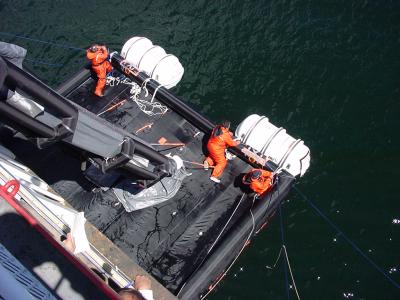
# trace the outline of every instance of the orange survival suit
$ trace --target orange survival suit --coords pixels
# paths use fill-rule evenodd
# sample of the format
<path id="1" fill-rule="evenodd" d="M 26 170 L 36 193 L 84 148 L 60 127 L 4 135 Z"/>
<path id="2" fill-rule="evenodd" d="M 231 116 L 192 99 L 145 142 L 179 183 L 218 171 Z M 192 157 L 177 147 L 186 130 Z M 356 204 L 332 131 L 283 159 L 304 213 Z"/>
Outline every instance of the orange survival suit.
<path id="1" fill-rule="evenodd" d="M 227 161 L 225 155 L 225 151 L 229 146 L 232 147 L 236 146 L 240 143 L 232 139 L 233 134 L 226 128 L 221 125 L 217 125 L 213 130 L 210 139 L 208 140 L 207 147 L 209 155 L 206 159 L 206 162 L 211 166 L 215 165 L 212 173 L 212 177 L 219 178 L 221 175 L 227 164 Z"/>
<path id="2" fill-rule="evenodd" d="M 268 190 L 272 187 L 273 175 L 273 173 L 265 170 L 259 169 L 253 169 L 243 177 L 243 183 L 250 186 L 250 187 L 254 192 L 258 194 L 262 194 Z"/>
<path id="3" fill-rule="evenodd" d="M 91 62 L 92 66 L 92 70 L 97 74 L 98 79 L 95 91 L 95 95 L 102 97 L 104 88 L 106 84 L 106 74 L 112 70 L 112 67 L 110 63 L 107 59 L 108 55 L 108 52 L 105 46 L 95 45 L 86 50 L 87 57 Z"/>

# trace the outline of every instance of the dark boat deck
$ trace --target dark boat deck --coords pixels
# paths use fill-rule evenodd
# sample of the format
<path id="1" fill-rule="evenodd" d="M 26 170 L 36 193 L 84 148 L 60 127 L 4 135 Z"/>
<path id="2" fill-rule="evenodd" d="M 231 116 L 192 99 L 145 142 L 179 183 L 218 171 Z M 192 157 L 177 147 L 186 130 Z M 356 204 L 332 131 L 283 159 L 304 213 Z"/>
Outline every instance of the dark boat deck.
<path id="1" fill-rule="evenodd" d="M 192 175 L 186 178 L 177 194 L 171 199 L 154 207 L 128 213 L 117 203 L 112 191 L 102 192 L 94 194 L 96 201 L 87 201 L 92 192 L 88 193 L 77 187 L 64 191 L 70 193 L 72 189 L 76 193 L 68 196 L 74 206 L 84 210 L 87 218 L 117 245 L 149 272 L 166 284 L 168 288 L 175 290 L 193 271 L 193 267 L 201 261 L 229 218 L 241 198 L 244 206 L 250 207 L 252 200 L 247 198 L 247 194 L 236 184 L 241 177 L 239 175 L 248 169 L 248 165 L 239 159 L 235 159 L 228 164 L 220 184 L 216 184 L 209 179 L 211 170 L 207 171 L 196 165 L 185 164 Z M 162 146 L 157 148 L 164 154 L 170 153 L 178 155 L 185 161 L 203 162 L 204 158 L 204 134 L 171 110 L 162 115 L 150 116 L 142 112 L 136 103 L 130 100 L 121 106 L 102 115 L 107 120 L 138 136 L 149 143 L 157 143 L 163 136 L 169 143 L 184 143 L 183 147 Z M 130 97 L 130 86 L 120 85 L 112 88 L 107 87 L 104 97 L 100 99 L 92 95 L 93 82 L 91 78 L 71 93 L 67 98 L 97 114 Z M 153 124 L 151 128 L 141 129 L 149 124 Z M 106 216 L 98 211 L 107 211 Z M 146 98 L 151 101 L 151 94 Z M 247 211 L 243 206 L 242 211 Z"/>
<path id="2" fill-rule="evenodd" d="M 77 210 L 84 210 L 86 218 L 132 259 L 157 279 L 174 294 L 193 276 L 201 265 L 205 264 L 214 253 L 221 252 L 218 248 L 224 241 L 236 235 L 237 239 L 231 249 L 235 250 L 224 254 L 224 260 L 218 262 L 219 266 L 216 270 L 210 271 L 210 277 L 202 281 L 197 292 L 201 292 L 224 270 L 246 241 L 248 234 L 253 235 L 273 214 L 277 206 L 288 193 L 295 179 L 290 176 L 280 176 L 278 185 L 263 199 L 259 199 L 253 203 L 253 195 L 240 185 L 243 174 L 251 167 L 246 163 L 238 158 L 231 160 L 224 172 L 220 185 L 209 180 L 211 170 L 206 171 L 199 166 L 186 164 L 187 170 L 191 175 L 185 178 L 180 189 L 173 198 L 155 206 L 127 213 L 117 199 L 112 189 L 102 188 L 95 185 L 84 176 L 81 170 L 81 161 L 69 145 L 52 145 L 50 149 L 38 150 L 24 139 L 12 139 L 6 144 L 17 156 L 21 160 L 47 182 Z M 105 97 L 99 98 L 92 95 L 94 82 L 90 77 L 65 96 L 69 99 L 97 115 L 123 100 L 128 100 L 122 105 L 100 116 L 149 143 L 158 143 L 160 138 L 165 138 L 168 143 L 184 143 L 184 147 L 153 146 L 163 154 L 179 155 L 183 160 L 201 163 L 204 159 L 204 147 L 207 137 L 190 123 L 171 110 L 161 115 L 150 116 L 142 112 L 136 103 L 129 99 L 130 86 L 122 85 L 106 88 Z M 249 229 L 241 226 L 253 218 Z M 250 219 L 249 211 L 252 207 L 255 212 Z M 124 178 L 116 178 L 114 185 Z M 243 229 L 243 233 L 234 231 Z M 150 94 L 147 99 L 152 99 Z"/>

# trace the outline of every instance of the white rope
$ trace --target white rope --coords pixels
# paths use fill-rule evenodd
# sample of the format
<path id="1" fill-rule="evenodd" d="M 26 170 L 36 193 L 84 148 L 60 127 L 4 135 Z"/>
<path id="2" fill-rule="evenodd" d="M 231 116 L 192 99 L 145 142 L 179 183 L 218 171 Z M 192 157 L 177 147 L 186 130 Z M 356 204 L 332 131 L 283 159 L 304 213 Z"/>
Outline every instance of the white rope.
<path id="1" fill-rule="evenodd" d="M 294 289 L 296 293 L 297 297 L 298 300 L 300 300 L 300 297 L 297 288 L 292 271 L 286 247 L 285 245 L 281 245 L 283 246 L 281 247 L 277 258 L 273 266 L 272 267 L 268 266 L 265 267 L 272 270 L 274 270 L 281 256 L 282 250 L 283 250 L 285 254 L 285 258 L 288 265 L 288 267 L 292 281 Z"/>
<path id="2" fill-rule="evenodd" d="M 284 247 L 281 247 L 279 253 L 275 262 L 273 266 L 271 268 L 270 266 L 266 266 L 267 269 L 271 269 L 271 270 L 275 269 L 276 266 L 281 256 L 281 255 L 283 248 Z"/>
<path id="3" fill-rule="evenodd" d="M 130 90 L 130 94 L 136 97 L 140 94 L 141 90 L 141 88 L 138 84 L 134 83 L 136 84 L 133 84 Z"/>
<path id="4" fill-rule="evenodd" d="M 289 260 L 288 254 L 286 248 L 285 244 L 284 246 L 283 244 L 282 247 L 284 250 L 286 258 L 287 264 L 288 262 L 288 266 L 290 273 L 291 277 L 294 288 L 295 291 L 297 296 L 298 300 L 300 300 L 300 298 L 295 282 L 292 272 Z"/>
<path id="5" fill-rule="evenodd" d="M 107 77 L 107 82 L 106 82 L 109 86 L 113 86 L 121 84 L 131 85 L 132 87 L 130 91 L 131 96 L 130 97 L 138 106 L 141 111 L 146 114 L 150 116 L 162 115 L 169 111 L 167 107 L 158 102 L 154 102 L 155 95 L 159 88 L 163 85 L 159 85 L 154 92 L 152 98 L 150 102 L 144 99 L 139 99 L 139 95 L 143 89 L 145 93 L 144 96 L 148 97 L 149 93 L 146 86 L 147 84 L 152 78 L 148 78 L 144 80 L 141 87 L 124 76 L 122 81 L 119 77 L 115 77 L 111 75 Z M 120 63 L 124 71 L 129 71 L 136 74 L 139 70 L 128 62 L 124 60 Z"/>
<path id="6" fill-rule="evenodd" d="M 131 95 L 130 99 L 132 99 L 138 106 L 141 111 L 146 114 L 150 116 L 163 115 L 168 111 L 167 107 L 158 102 L 154 101 L 155 93 L 156 93 L 158 88 L 155 91 L 151 100 L 151 101 L 146 100 L 144 99 L 140 99 L 139 96 L 143 88 L 145 91 L 145 97 L 149 96 L 148 95 L 148 92 L 146 86 L 146 85 L 150 78 L 147 78 L 143 83 L 141 87 L 140 88 L 138 84 L 133 85 L 130 91 Z"/>
<path id="7" fill-rule="evenodd" d="M 117 86 L 120 84 L 130 85 L 132 86 L 136 84 L 136 83 L 133 82 L 128 78 L 124 76 L 120 77 L 112 76 L 114 75 L 108 75 L 106 79 L 106 85 L 113 87 L 113 86 Z"/>
<path id="8" fill-rule="evenodd" d="M 254 216 L 252 212 L 252 208 L 254 204 L 255 200 L 255 198 L 254 196 L 252 206 L 250 209 L 250 211 L 252 219 L 252 228 L 244 244 L 239 252 L 233 261 L 229 266 L 226 271 L 222 274 L 217 281 L 209 290 L 204 296 L 201 296 L 201 300 L 206 298 L 214 289 L 225 276 L 229 271 L 233 265 L 239 257 L 247 245 L 249 240 L 250 240 L 251 236 L 253 233 L 255 227 L 255 223 Z"/>
<path id="9" fill-rule="evenodd" d="M 158 92 L 159 88 L 160 88 L 164 85 L 161 84 L 158 86 L 157 87 L 154 91 L 152 98 L 150 102 L 152 103 L 157 92 Z"/>
<path id="10" fill-rule="evenodd" d="M 252 208 L 251 206 L 250 211 L 252 219 L 252 229 L 245 242 L 238 254 L 233 261 L 229 266 L 225 272 L 219 278 L 216 283 L 212 285 L 212 286 L 207 293 L 203 296 L 201 296 L 201 300 L 206 298 L 214 289 L 225 276 L 229 271 L 238 258 L 240 256 L 247 244 L 250 239 L 255 227 L 255 223 L 254 216 L 252 212 Z M 297 299 L 300 300 L 300 298 L 294 278 L 289 259 L 286 247 L 287 246 L 283 245 L 282 246 L 279 253 L 277 258 L 272 268 L 268 266 L 268 268 L 273 269 L 275 268 L 278 261 L 281 256 L 282 250 L 284 250 L 285 256 L 286 262 L 287 260 L 288 267 L 293 284 L 293 286 L 297 296 Z M 255 201 L 256 197 L 254 197 L 252 206 L 253 206 Z"/>
<path id="11" fill-rule="evenodd" d="M 237 210 L 243 199 L 245 195 L 245 193 L 243 193 L 242 196 L 239 201 L 236 207 L 232 213 L 230 217 L 223 228 L 222 229 L 218 236 L 212 245 L 209 249 L 207 253 L 208 254 L 210 253 L 217 242 L 230 222 L 232 218 Z"/>
<path id="12" fill-rule="evenodd" d="M 130 97 L 138 106 L 141 111 L 146 114 L 150 116 L 162 115 L 166 113 L 168 109 L 167 107 L 158 102 L 153 102 L 158 89 L 163 85 L 159 85 L 154 92 L 152 97 L 150 101 L 144 99 L 140 99 L 139 96 L 142 90 L 144 90 L 145 94 L 144 96 L 147 97 L 149 93 L 146 86 L 151 78 L 147 78 L 142 84 L 142 86 L 140 86 L 126 77 L 116 77 L 111 75 L 107 77 L 106 84 L 112 87 L 121 84 L 130 85 L 131 87 L 130 92 L 131 96 Z"/>
<path id="13" fill-rule="evenodd" d="M 141 89 L 144 89 L 145 93 L 145 97 L 147 97 L 149 93 L 147 89 L 147 83 L 153 78 L 148 77 L 150 78 L 145 79 L 142 84 L 141 87 Z"/>
<path id="14" fill-rule="evenodd" d="M 214 242 L 207 252 L 207 255 L 211 252 L 217 242 L 230 222 L 232 218 L 237 210 L 243 199 L 245 195 L 245 193 L 243 193 L 236 207 L 228 220 L 223 228 Z M 203 259 L 203 260 L 198 266 L 194 272 L 196 272 L 202 265 L 207 256 Z M 181 288 L 179 292 L 177 293 L 179 294 L 186 284 L 186 282 Z M 193 162 L 182 160 L 185 162 L 191 163 Z"/>

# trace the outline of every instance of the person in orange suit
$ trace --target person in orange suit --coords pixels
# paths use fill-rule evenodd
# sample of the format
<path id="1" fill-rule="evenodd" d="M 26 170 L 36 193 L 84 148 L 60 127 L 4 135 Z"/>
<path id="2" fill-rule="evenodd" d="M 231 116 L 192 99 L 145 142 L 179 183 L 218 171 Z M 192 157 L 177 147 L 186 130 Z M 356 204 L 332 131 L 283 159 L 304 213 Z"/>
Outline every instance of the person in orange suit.
<path id="1" fill-rule="evenodd" d="M 253 169 L 243 177 L 243 181 L 242 182 L 250 187 L 256 194 L 260 195 L 264 193 L 269 190 L 272 186 L 273 178 L 273 173 L 262 169 Z"/>
<path id="2" fill-rule="evenodd" d="M 112 67 L 110 63 L 107 59 L 108 55 L 108 51 L 106 47 L 98 45 L 93 45 L 86 51 L 87 57 L 91 62 L 92 66 L 92 70 L 96 73 L 98 79 L 94 94 L 99 97 L 103 97 L 103 91 L 105 87 L 106 83 L 106 74 L 111 71 L 112 71 Z"/>
<path id="3" fill-rule="evenodd" d="M 209 155 L 204 162 L 204 167 L 206 170 L 210 166 L 214 166 L 211 178 L 210 179 L 218 184 L 220 182 L 220 178 L 227 164 L 227 160 L 225 156 L 225 150 L 229 147 L 233 147 L 239 145 L 239 142 L 232 139 L 233 134 L 229 131 L 230 123 L 229 121 L 225 121 L 220 125 L 216 126 L 213 130 L 207 144 L 207 149 Z"/>

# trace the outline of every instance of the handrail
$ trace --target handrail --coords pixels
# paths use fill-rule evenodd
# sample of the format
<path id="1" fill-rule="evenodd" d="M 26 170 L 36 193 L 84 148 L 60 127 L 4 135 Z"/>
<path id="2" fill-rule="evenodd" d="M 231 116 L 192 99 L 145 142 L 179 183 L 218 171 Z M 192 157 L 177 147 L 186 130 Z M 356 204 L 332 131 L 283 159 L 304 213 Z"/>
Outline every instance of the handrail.
<path id="1" fill-rule="evenodd" d="M 98 288 L 110 299 L 115 300 L 119 299 L 118 295 L 90 269 L 76 258 L 73 254 L 69 252 L 59 243 L 54 239 L 50 232 L 46 229 L 25 209 L 15 200 L 15 196 L 20 188 L 20 183 L 14 179 L 9 181 L 4 185 L 0 187 L 0 196 L 6 200 L 32 227 L 36 230 L 55 248 L 65 257 L 80 271 Z M 7 191 L 12 188 L 11 192 Z"/>
<path id="2" fill-rule="evenodd" d="M 42 217 L 46 219 L 50 226 L 61 235 L 65 234 L 64 230 L 68 227 L 64 222 L 46 207 L 38 200 L 36 198 L 32 192 L 22 184 L 20 184 L 19 194 L 30 206 L 37 213 Z M 131 279 L 115 266 L 105 257 L 99 253 L 93 245 L 89 243 L 91 249 L 81 254 L 85 259 L 89 261 L 100 270 L 104 270 L 103 265 L 107 264 L 110 266 L 110 270 L 105 275 L 108 277 L 113 279 L 119 286 L 123 287 L 130 283 Z M 0 179 L 6 182 L 15 178 L 4 167 L 0 165 Z M 25 200 L 27 199 L 31 200 L 28 202 Z"/>

